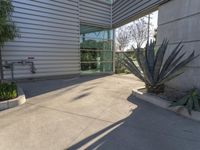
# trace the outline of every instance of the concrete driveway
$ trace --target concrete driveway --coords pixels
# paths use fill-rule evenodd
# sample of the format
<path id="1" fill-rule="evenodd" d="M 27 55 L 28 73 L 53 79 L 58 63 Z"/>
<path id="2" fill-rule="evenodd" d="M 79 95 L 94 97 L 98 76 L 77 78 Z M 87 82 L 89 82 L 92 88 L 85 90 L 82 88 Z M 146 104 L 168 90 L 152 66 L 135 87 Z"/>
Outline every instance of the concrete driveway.
<path id="1" fill-rule="evenodd" d="M 86 149 L 91 150 L 95 149 L 102 150 L 200 150 L 200 123 L 186 119 L 171 112 L 162 109 L 137 99 L 131 96 L 131 88 L 143 86 L 141 82 L 132 77 L 123 77 L 114 75 L 105 77 L 83 77 L 75 79 L 65 80 L 55 80 L 26 83 L 21 84 L 28 98 L 28 102 L 22 106 L 8 110 L 0 112 L 0 150 L 68 150 Z"/>

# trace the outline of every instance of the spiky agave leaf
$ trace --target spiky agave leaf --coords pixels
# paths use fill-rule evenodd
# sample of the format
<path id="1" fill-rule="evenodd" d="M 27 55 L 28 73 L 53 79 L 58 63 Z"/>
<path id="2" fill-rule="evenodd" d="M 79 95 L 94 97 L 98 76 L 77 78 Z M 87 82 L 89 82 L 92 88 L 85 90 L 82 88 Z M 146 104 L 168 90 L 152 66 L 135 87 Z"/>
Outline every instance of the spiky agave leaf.
<path id="1" fill-rule="evenodd" d="M 144 69 L 142 65 L 141 64 L 142 59 L 141 61 L 139 56 L 141 52 L 142 54 L 141 49 L 142 48 L 137 48 L 136 50 L 135 48 L 135 53 L 136 59 L 141 70 L 144 71 Z"/>
<path id="2" fill-rule="evenodd" d="M 194 106 L 194 110 L 196 111 L 200 111 L 200 100 L 198 96 L 193 96 Z"/>
<path id="3" fill-rule="evenodd" d="M 125 56 L 126 60 L 123 60 L 123 62 L 128 69 L 139 78 L 143 81 L 144 81 L 148 88 L 152 91 L 158 92 L 158 88 L 161 93 L 162 91 L 160 87 L 168 81 L 178 76 L 184 72 L 184 66 L 190 62 L 197 57 L 199 57 L 194 55 L 194 50 L 189 56 L 183 59 L 183 57 L 185 57 L 186 53 L 184 53 L 179 56 L 178 56 L 180 53 L 182 49 L 181 43 L 180 43 L 175 47 L 173 52 L 167 57 L 165 62 L 163 62 L 167 48 L 168 44 L 168 40 L 164 40 L 155 55 L 154 54 L 154 50 L 155 44 L 151 43 L 151 44 L 146 46 L 145 53 L 144 53 L 141 48 L 137 48 L 135 51 L 136 57 L 139 67 L 138 68 L 126 54 Z"/>
<path id="4" fill-rule="evenodd" d="M 193 101 L 191 97 L 189 100 L 188 98 L 188 101 L 185 107 L 187 108 L 189 114 L 191 115 L 191 110 L 192 112 L 194 102 Z"/>
<path id="5" fill-rule="evenodd" d="M 199 111 L 200 111 L 200 95 L 199 95 L 197 90 L 195 88 L 191 90 L 190 90 L 187 95 L 182 98 L 181 99 L 174 102 L 169 106 L 171 107 L 182 106 L 186 108 L 187 109 L 189 114 L 191 115 L 192 110 Z"/>
<path id="6" fill-rule="evenodd" d="M 197 57 L 199 56 L 194 56 L 194 52 L 193 50 L 192 54 L 191 54 L 186 58 L 184 60 L 180 60 L 180 61 L 177 65 L 173 66 L 175 67 L 173 68 L 166 74 L 164 78 L 166 79 L 167 78 L 173 74 L 174 74 L 178 71 L 182 69 L 184 69 L 182 68 Z"/>
<path id="7" fill-rule="evenodd" d="M 169 107 L 183 106 L 185 106 L 188 101 L 189 97 L 189 95 L 185 96 L 179 100 L 177 101 L 172 102 L 172 103 Z"/>
<path id="8" fill-rule="evenodd" d="M 168 45 L 168 41 L 165 39 L 162 43 L 160 47 L 158 49 L 158 51 L 157 51 L 155 60 L 154 65 L 154 72 L 153 76 L 155 81 L 156 81 L 158 80 L 162 65 L 165 53 Z"/>
<path id="9" fill-rule="evenodd" d="M 179 56 L 179 57 L 174 59 L 171 63 L 169 67 L 168 65 L 168 67 L 165 71 L 164 69 L 164 73 L 161 75 L 160 76 L 160 80 L 161 80 L 168 75 L 173 68 L 175 68 L 175 65 L 176 67 L 179 62 L 180 64 L 180 60 L 185 56 L 185 53 L 183 53 L 183 54 Z"/>
<path id="10" fill-rule="evenodd" d="M 145 54 L 146 58 L 150 73 L 151 73 L 151 76 L 153 76 L 154 67 L 155 55 L 154 49 L 155 45 L 155 42 L 154 42 L 150 43 L 149 47 L 148 44 L 148 42 L 145 49 Z"/>
<path id="11" fill-rule="evenodd" d="M 168 69 L 173 67 L 174 66 L 173 61 L 174 63 L 174 60 L 180 52 L 182 50 L 183 46 L 183 44 L 181 47 L 181 41 L 173 50 L 171 53 L 165 61 L 162 68 L 160 73 L 159 78 L 160 79 L 164 76 Z"/>
<path id="12" fill-rule="evenodd" d="M 146 84 L 151 85 L 151 84 L 144 76 L 143 72 L 141 72 L 141 68 L 138 68 L 136 64 L 135 64 L 131 58 L 130 59 L 126 53 L 124 53 L 125 58 L 123 59 L 123 63 L 128 70 L 135 75 L 141 80 L 146 83 Z"/>
<path id="13" fill-rule="evenodd" d="M 125 54 L 124 53 L 125 59 L 123 61 L 123 65 L 124 63 L 125 67 L 128 67 L 126 68 L 140 79 L 143 81 L 146 81 L 145 78 L 144 78 L 142 73 L 141 72 L 129 57 Z"/>
<path id="14" fill-rule="evenodd" d="M 164 78 L 158 82 L 157 81 L 157 85 L 161 85 L 179 76 L 184 73 L 184 70 L 180 70 L 178 71 L 173 74 L 171 74 L 165 78 Z"/>
<path id="15" fill-rule="evenodd" d="M 149 70 L 148 64 L 145 56 L 144 55 L 144 54 L 140 48 L 138 49 L 137 50 L 137 55 L 139 62 L 140 63 L 138 63 L 143 72 L 145 78 L 150 84 L 151 85 L 155 84 L 154 83 L 154 81 L 151 74 Z"/>

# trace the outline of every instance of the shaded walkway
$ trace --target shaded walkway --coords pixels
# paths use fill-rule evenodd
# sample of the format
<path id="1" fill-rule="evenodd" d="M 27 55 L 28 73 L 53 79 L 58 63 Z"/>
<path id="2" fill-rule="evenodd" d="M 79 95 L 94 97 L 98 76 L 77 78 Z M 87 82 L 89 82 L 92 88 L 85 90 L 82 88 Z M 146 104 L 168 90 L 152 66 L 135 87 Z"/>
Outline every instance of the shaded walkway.
<path id="1" fill-rule="evenodd" d="M 22 85 L 29 97 L 26 104 L 16 108 L 0 112 L 0 149 L 7 150 L 61 150 L 68 149 L 73 150 L 79 149 L 122 150 L 195 150 L 199 150 L 200 144 L 200 123 L 192 121 L 137 99 L 131 96 L 131 91 L 133 87 L 140 87 L 142 83 L 130 77 L 129 78 L 116 76 L 109 76 L 105 77 L 84 77 L 71 80 L 55 80 L 27 83 L 23 83 Z"/>
<path id="2" fill-rule="evenodd" d="M 83 149 L 91 150 L 95 149 L 102 150 L 199 150 L 200 143 L 200 123 L 194 122 L 175 115 L 173 113 L 166 111 L 147 103 L 130 96 L 128 99 L 131 102 L 137 105 L 137 108 L 133 110 L 132 114 L 126 118 L 116 122 L 89 136 L 74 144 L 70 147 L 66 149 L 72 150 Z"/>

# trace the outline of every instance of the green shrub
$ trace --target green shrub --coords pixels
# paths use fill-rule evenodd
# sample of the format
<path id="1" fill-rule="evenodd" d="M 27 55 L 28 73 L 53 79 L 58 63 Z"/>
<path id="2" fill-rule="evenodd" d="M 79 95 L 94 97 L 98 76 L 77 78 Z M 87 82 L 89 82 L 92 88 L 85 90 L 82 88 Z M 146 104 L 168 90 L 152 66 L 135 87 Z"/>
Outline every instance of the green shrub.
<path id="1" fill-rule="evenodd" d="M 17 87 L 15 83 L 4 83 L 0 84 L 0 101 L 2 101 L 15 98 L 17 97 Z"/>

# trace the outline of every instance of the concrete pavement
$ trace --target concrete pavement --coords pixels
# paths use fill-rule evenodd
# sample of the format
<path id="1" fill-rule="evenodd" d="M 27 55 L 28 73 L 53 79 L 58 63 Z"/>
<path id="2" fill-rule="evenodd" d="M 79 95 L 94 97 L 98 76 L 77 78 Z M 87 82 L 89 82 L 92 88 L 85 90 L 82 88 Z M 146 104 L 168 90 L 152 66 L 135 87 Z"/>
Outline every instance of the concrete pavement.
<path id="1" fill-rule="evenodd" d="M 144 85 L 134 78 L 114 75 L 105 77 L 84 77 L 67 80 L 54 80 L 26 83 L 21 84 L 25 91 L 28 97 L 28 102 L 24 105 L 8 110 L 0 112 L 0 150 L 62 150 L 69 149 L 74 150 L 79 149 L 120 150 L 199 150 L 200 144 L 200 123 L 192 121 L 147 103 L 137 99 L 131 96 L 132 88 Z"/>

